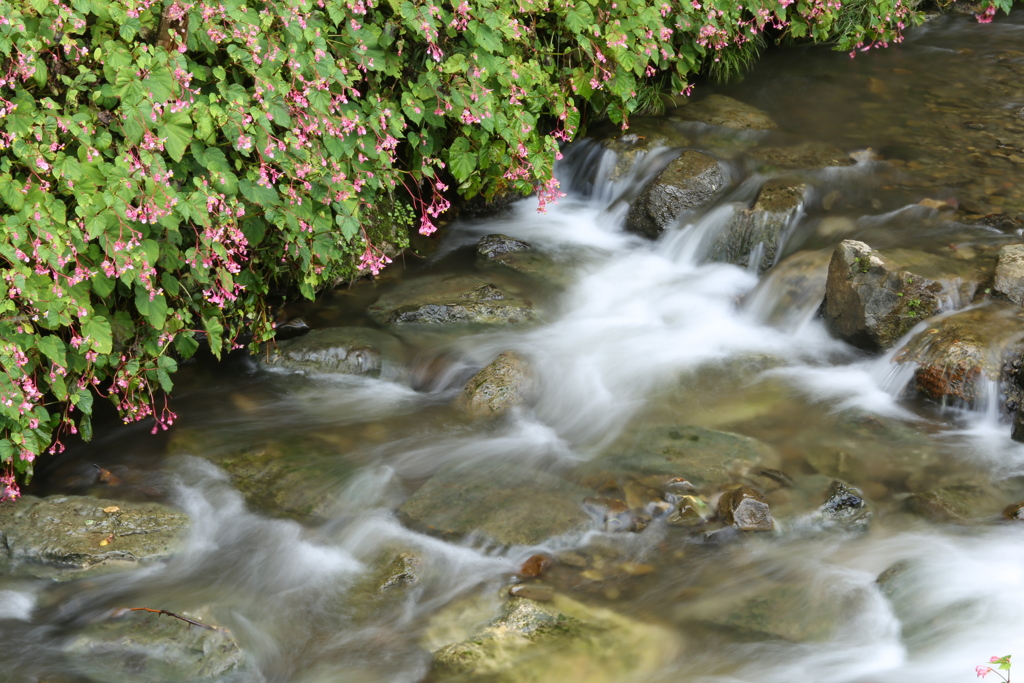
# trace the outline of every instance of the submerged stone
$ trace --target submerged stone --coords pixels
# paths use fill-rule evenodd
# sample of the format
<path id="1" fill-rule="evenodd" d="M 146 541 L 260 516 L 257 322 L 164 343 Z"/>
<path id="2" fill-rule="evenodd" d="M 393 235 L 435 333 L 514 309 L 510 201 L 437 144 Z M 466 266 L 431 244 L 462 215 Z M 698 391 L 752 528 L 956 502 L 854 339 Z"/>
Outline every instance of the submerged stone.
<path id="1" fill-rule="evenodd" d="M 368 309 L 368 314 L 379 323 L 392 326 L 419 325 L 435 326 L 446 325 L 482 325 L 489 326 L 525 323 L 534 320 L 533 304 L 509 290 L 477 276 L 449 275 L 422 278 L 408 281 L 383 296 Z"/>
<path id="2" fill-rule="evenodd" d="M 686 120 L 704 123 L 739 130 L 767 130 L 777 128 L 777 124 L 762 110 L 725 95 L 712 94 L 695 101 L 689 101 L 683 106 L 676 108 L 671 112 L 672 116 Z"/>
<path id="3" fill-rule="evenodd" d="M 229 680 L 241 680 L 244 669 L 244 655 L 230 632 L 224 629 L 196 627 L 170 616 L 153 613 L 122 611 L 118 616 L 88 626 L 67 640 L 62 651 L 73 660 L 75 669 L 97 683 L 137 683 L 141 681 L 186 681 L 199 683 Z M 181 614 L 202 624 L 207 621 L 189 614 Z"/>
<path id="4" fill-rule="evenodd" d="M 910 495 L 903 503 L 904 510 L 923 517 L 937 523 L 945 523 L 960 524 L 970 522 L 995 511 L 985 509 L 992 501 L 991 493 L 982 487 L 968 484 L 962 484 Z"/>
<path id="5" fill-rule="evenodd" d="M 276 367 L 305 372 L 377 376 L 395 374 L 400 366 L 402 353 L 401 343 L 391 334 L 370 328 L 355 327 L 351 328 L 332 328 L 313 330 L 301 337 L 266 344 L 257 357 L 257 361 L 269 367 Z"/>
<path id="6" fill-rule="evenodd" d="M 188 515 L 159 503 L 138 503 L 99 499 L 81 496 L 54 496 L 43 498 L 25 496 L 15 504 L 0 504 L 0 548 L 9 562 L 33 573 L 32 565 L 41 565 L 68 570 L 84 570 L 102 565 L 119 567 L 166 559 L 178 549 L 190 525 Z"/>
<path id="7" fill-rule="evenodd" d="M 533 545 L 555 536 L 581 530 L 589 526 L 590 519 L 581 506 L 587 491 L 552 474 L 515 465 L 487 467 L 451 466 L 443 469 L 428 480 L 399 510 L 401 517 L 414 529 L 446 536 L 462 536 L 478 532 L 503 545 Z"/>
<path id="8" fill-rule="evenodd" d="M 836 480 L 831 483 L 827 499 L 818 510 L 817 515 L 819 519 L 829 526 L 839 526 L 851 528 L 866 528 L 871 518 L 871 512 L 860 491 L 840 481 Z"/>
<path id="9" fill-rule="evenodd" d="M 741 486 L 722 493 L 718 503 L 718 516 L 726 524 L 742 531 L 771 531 L 775 528 L 769 507 L 764 501 L 763 494 L 749 487 Z"/>
<path id="10" fill-rule="evenodd" d="M 726 189 L 727 179 L 720 165 L 714 158 L 694 150 L 685 150 L 675 159 L 645 187 L 631 205 L 626 221 L 626 229 L 651 239 L 657 238 L 662 232 L 673 225 L 684 212 L 708 205 Z"/>
<path id="11" fill-rule="evenodd" d="M 499 617 L 464 641 L 447 645 L 435 651 L 430 680 L 441 682 L 488 680 L 494 683 L 560 683 L 571 680 L 592 683 L 615 683 L 654 675 L 678 654 L 680 644 L 676 635 L 661 627 L 640 622 L 607 609 L 585 605 L 560 595 L 554 595 L 551 601 L 538 602 L 515 597 L 506 602 Z"/>
<path id="12" fill-rule="evenodd" d="M 503 254 L 529 251 L 533 249 L 532 245 L 527 242 L 520 240 L 501 234 L 492 234 L 484 236 L 478 243 L 477 248 L 477 254 L 480 259 L 485 260 L 492 260 Z"/>

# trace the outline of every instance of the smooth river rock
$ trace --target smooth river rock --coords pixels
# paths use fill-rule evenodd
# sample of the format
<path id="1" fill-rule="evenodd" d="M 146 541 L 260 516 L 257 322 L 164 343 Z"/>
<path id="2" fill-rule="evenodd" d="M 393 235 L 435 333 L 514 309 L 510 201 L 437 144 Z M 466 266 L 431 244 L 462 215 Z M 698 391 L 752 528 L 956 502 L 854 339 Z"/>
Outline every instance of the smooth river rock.
<path id="1" fill-rule="evenodd" d="M 472 467 L 448 466 L 432 476 L 399 510 L 400 517 L 412 528 L 446 537 L 459 537 L 478 532 L 503 545 L 533 545 L 552 537 L 581 530 L 590 526 L 590 518 L 583 509 L 582 502 L 588 491 L 547 472 L 518 464 L 483 466 L 476 464 Z"/>
<path id="2" fill-rule="evenodd" d="M 654 676 L 677 656 L 681 643 L 673 632 L 663 627 L 638 621 L 604 608 L 587 605 L 557 594 L 551 600 L 542 602 L 520 598 L 510 598 L 503 606 L 500 616 L 463 641 L 446 645 L 436 650 L 430 680 L 439 682 L 470 681 L 488 681 L 492 683 L 562 683 L 566 681 L 586 681 L 590 683 L 616 683 L 629 680 L 646 680 Z"/>
<path id="3" fill-rule="evenodd" d="M 315 329 L 301 337 L 265 344 L 256 360 L 268 367 L 275 367 L 304 372 L 378 376 L 382 375 L 389 376 L 397 373 L 402 360 L 402 346 L 398 339 L 383 331 L 362 327 Z"/>
<path id="4" fill-rule="evenodd" d="M 25 496 L 15 503 L 0 504 L 0 553 L 7 562 L 30 573 L 39 573 L 32 567 L 41 565 L 66 570 L 85 570 L 99 566 L 126 566 L 165 559 L 178 549 L 191 522 L 186 514 L 165 505 L 150 502 L 140 503 L 107 500 L 81 496 L 54 496 L 43 498 Z"/>
<path id="5" fill-rule="evenodd" d="M 651 239 L 657 238 L 663 231 L 672 226 L 683 213 L 710 204 L 727 188 L 728 181 L 718 161 L 707 155 L 694 150 L 685 150 L 675 159 L 645 187 L 631 205 L 626 221 L 626 229 Z"/>
<path id="6" fill-rule="evenodd" d="M 998 260 L 995 272 L 993 291 L 996 295 L 1001 296 L 1018 305 L 1024 305 L 1024 244 L 1015 244 L 1002 246 L 998 253 Z"/>
<path id="7" fill-rule="evenodd" d="M 697 100 L 689 101 L 684 105 L 676 108 L 671 113 L 672 117 L 724 127 L 736 130 L 767 130 L 777 128 L 777 124 L 764 112 L 757 108 L 725 95 L 711 94 Z"/>
<path id="8" fill-rule="evenodd" d="M 497 285 L 480 276 L 466 275 L 449 275 L 425 277 L 407 281 L 383 296 L 368 309 L 368 314 L 380 324 L 395 327 L 411 325 L 432 326 L 459 325 L 492 326 L 527 323 L 533 320 L 535 316 L 533 304 L 506 287 Z"/>
<path id="9" fill-rule="evenodd" d="M 957 309 L 969 304 L 991 279 L 994 271 L 994 259 L 979 256 L 970 261 L 918 251 L 899 249 L 886 250 L 884 255 L 863 242 L 845 239 L 834 251 L 829 267 L 824 312 L 825 325 L 834 336 L 862 349 L 875 352 L 889 348 L 916 324 L 939 311 L 940 306 Z"/>
<path id="10" fill-rule="evenodd" d="M 513 352 L 505 352 L 500 355 L 471 378 L 456 401 L 471 417 L 496 417 L 505 413 L 513 407 L 527 402 L 531 396 L 532 375 L 529 365 L 525 359 Z"/>

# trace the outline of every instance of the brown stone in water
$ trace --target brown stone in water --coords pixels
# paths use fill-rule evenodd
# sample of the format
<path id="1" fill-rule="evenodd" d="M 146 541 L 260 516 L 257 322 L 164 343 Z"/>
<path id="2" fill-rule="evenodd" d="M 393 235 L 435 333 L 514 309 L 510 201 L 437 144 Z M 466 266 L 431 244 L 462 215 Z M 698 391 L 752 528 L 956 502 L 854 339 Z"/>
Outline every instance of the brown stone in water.
<path id="1" fill-rule="evenodd" d="M 538 584 L 517 584 L 509 588 L 509 595 L 516 597 L 537 601 L 551 601 L 554 597 L 554 589 L 550 586 Z"/>
<path id="2" fill-rule="evenodd" d="M 526 560 L 520 568 L 518 575 L 522 577 L 526 577 L 530 578 L 539 576 L 553 565 L 554 561 L 552 557 L 544 554 L 535 554 Z"/>
<path id="3" fill-rule="evenodd" d="M 724 493 L 719 500 L 718 511 L 720 517 L 727 524 L 743 531 L 771 531 L 774 527 L 774 523 L 770 513 L 769 506 L 763 501 L 763 497 L 760 493 L 749 487 L 742 486 Z"/>
<path id="4" fill-rule="evenodd" d="M 1018 502 L 1008 506 L 1008 507 L 1003 510 L 1002 515 L 1006 519 L 1018 521 L 1024 521 L 1024 502 Z"/>

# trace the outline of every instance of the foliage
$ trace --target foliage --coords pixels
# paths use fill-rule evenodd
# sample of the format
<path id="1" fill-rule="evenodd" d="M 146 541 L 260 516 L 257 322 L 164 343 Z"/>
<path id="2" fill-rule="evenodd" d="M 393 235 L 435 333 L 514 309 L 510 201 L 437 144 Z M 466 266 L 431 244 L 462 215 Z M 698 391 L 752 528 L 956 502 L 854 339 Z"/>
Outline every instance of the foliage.
<path id="1" fill-rule="evenodd" d="M 179 360 L 194 354 L 203 335 L 215 355 L 235 346 L 245 330 L 255 344 L 274 335 L 265 300 L 276 287 L 296 287 L 307 297 L 337 281 L 376 272 L 388 262 L 385 243 L 403 246 L 388 221 L 411 214 L 420 233 L 429 234 L 455 192 L 465 198 L 508 190 L 537 193 L 540 209 L 561 195 L 551 172 L 561 144 L 578 135 L 586 113 L 624 124 L 637 109 L 656 109 L 664 92 L 689 93 L 691 75 L 708 68 L 740 69 L 768 35 L 777 38 L 831 41 L 847 49 L 896 41 L 913 15 L 901 0 L 858 0 L 858 23 L 837 30 L 841 0 L 665 0 L 384 0 L 0 0 L 0 384 L 0 461 L 6 463 L 7 496 L 15 496 L 14 471 L 29 476 L 36 455 L 57 448 L 68 431 L 89 438 L 94 395 L 110 398 L 126 422 L 152 416 L 164 429 L 174 419 L 163 397 Z"/>
<path id="2" fill-rule="evenodd" d="M 980 665 L 976 667 L 976 676 L 982 679 L 990 673 L 994 673 L 1006 683 L 1010 683 L 1011 660 L 1011 654 L 1003 657 L 992 656 L 987 665 Z M 1001 671 L 1006 671 L 1004 675 Z"/>

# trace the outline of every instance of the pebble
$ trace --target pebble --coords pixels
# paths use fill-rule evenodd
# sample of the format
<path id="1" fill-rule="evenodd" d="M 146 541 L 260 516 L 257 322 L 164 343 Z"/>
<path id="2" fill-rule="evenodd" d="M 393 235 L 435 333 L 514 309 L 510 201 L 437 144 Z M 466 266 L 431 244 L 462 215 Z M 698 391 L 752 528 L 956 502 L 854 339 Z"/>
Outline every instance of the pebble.
<path id="1" fill-rule="evenodd" d="M 511 586 L 508 591 L 509 595 L 516 597 L 537 601 L 549 601 L 553 599 L 554 595 L 554 589 L 550 586 L 532 583 L 530 584 L 519 584 Z"/>

